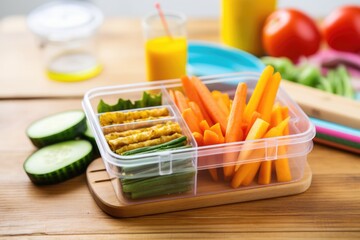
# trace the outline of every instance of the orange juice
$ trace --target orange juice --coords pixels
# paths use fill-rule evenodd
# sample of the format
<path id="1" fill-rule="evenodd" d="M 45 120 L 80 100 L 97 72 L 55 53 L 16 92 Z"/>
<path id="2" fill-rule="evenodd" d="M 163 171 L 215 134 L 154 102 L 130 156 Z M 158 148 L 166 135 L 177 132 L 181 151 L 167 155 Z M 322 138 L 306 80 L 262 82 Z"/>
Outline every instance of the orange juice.
<path id="1" fill-rule="evenodd" d="M 155 80 L 159 80 L 179 78 L 186 74 L 187 52 L 187 42 L 185 37 L 179 37 L 171 38 L 167 36 L 165 36 L 149 39 L 146 43 L 145 49 L 146 53 L 146 59 L 147 79 L 151 81 Z"/>
<path id="2" fill-rule="evenodd" d="M 267 16 L 276 9 L 276 0 L 226 0 L 222 0 L 221 25 L 221 38 L 224 43 L 230 46 L 235 47 L 253 54 L 259 56 L 263 54 L 263 50 L 261 40 L 261 34 L 262 28 Z"/>

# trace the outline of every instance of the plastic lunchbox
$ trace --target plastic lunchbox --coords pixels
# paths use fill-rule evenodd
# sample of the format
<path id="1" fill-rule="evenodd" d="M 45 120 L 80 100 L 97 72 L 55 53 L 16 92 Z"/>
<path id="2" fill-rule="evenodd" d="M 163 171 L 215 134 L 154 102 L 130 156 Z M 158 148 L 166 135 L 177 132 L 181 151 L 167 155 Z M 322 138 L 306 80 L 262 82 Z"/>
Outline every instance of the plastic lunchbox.
<path id="1" fill-rule="evenodd" d="M 291 184 L 302 179 L 307 161 L 307 157 L 313 146 L 312 140 L 315 134 L 315 128 L 308 118 L 298 105 L 280 88 L 278 92 L 276 101 L 282 105 L 288 107 L 290 119 L 289 126 L 289 135 L 285 136 L 248 141 L 244 141 L 207 146 L 198 146 L 180 113 L 169 94 L 169 89 L 181 89 L 181 80 L 167 80 L 125 85 L 111 86 L 95 88 L 86 93 L 83 100 L 83 107 L 94 135 L 107 172 L 112 180 L 112 184 L 118 200 L 127 205 L 149 203 L 174 199 L 184 199 L 207 195 L 245 191 L 256 189 L 261 193 L 274 186 Z M 120 155 L 112 151 L 104 136 L 109 132 L 136 129 L 140 127 L 148 127 L 167 122 L 177 122 L 180 126 L 183 135 L 187 136 L 187 143 L 192 147 L 176 150 L 172 150 L 127 156 Z M 102 127 L 99 120 L 101 113 L 97 113 L 97 106 L 101 99 L 108 103 L 115 104 L 119 98 L 134 100 L 140 100 L 144 91 L 163 94 L 161 106 L 151 107 L 146 109 L 166 108 L 169 114 L 164 118 L 138 122 L 118 124 Z M 268 160 L 274 165 L 276 161 L 287 159 L 291 173 L 291 180 L 286 182 L 279 182 L 276 177 L 276 173 L 272 173 L 271 184 L 259 184 L 256 179 L 246 186 L 241 186 L 233 189 L 228 182 L 220 178 L 218 181 L 214 181 L 209 174 L 210 169 L 221 169 L 226 165 L 260 163 Z M 218 90 L 229 94 L 232 100 L 238 82 L 246 82 L 248 87 L 248 96 L 252 93 L 259 77 L 259 73 L 236 73 L 232 74 L 205 77 L 200 78 L 210 91 Z M 237 155 L 242 151 L 260 152 L 263 154 L 251 154 L 240 162 L 237 162 Z M 224 162 L 224 157 L 227 153 L 235 156 L 233 161 Z M 124 110 L 126 111 L 136 111 L 144 109 Z M 280 147 L 287 151 L 279 151 Z"/>

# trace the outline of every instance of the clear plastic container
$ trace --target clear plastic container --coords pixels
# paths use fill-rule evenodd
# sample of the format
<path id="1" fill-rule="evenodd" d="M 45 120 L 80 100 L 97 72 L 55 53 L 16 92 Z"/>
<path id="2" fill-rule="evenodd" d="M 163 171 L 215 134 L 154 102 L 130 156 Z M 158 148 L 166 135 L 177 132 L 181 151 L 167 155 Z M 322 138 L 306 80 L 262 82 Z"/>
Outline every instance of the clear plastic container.
<path id="1" fill-rule="evenodd" d="M 100 10 L 92 3 L 80 1 L 53 1 L 40 6 L 32 11 L 29 15 L 27 20 L 29 28 L 38 36 L 42 50 L 45 67 L 47 76 L 51 79 L 61 81 L 79 81 L 91 78 L 97 75 L 101 72 L 102 67 L 98 60 L 96 52 L 96 41 L 95 34 L 103 20 L 103 16 Z"/>
<path id="2" fill-rule="evenodd" d="M 280 184 L 287 184 L 300 180 L 303 175 L 308 153 L 312 150 L 313 145 L 312 140 L 315 134 L 315 128 L 301 109 L 283 90 L 279 89 L 276 100 L 282 105 L 288 107 L 290 117 L 289 128 L 290 134 L 286 136 L 206 146 L 198 147 L 180 113 L 168 93 L 169 89 L 181 88 L 181 82 L 177 80 L 164 80 L 166 81 L 148 82 L 139 84 L 112 86 L 93 89 L 85 94 L 83 102 L 83 107 L 88 118 L 96 139 L 99 150 L 108 172 L 113 179 L 113 185 L 118 198 L 123 202 L 130 204 L 178 198 L 182 198 L 233 191 L 244 191 L 251 188 L 264 188 Z M 150 126 L 167 121 L 178 122 L 191 147 L 179 150 L 128 156 L 123 156 L 112 152 L 103 134 L 113 131 L 125 129 L 135 129 L 140 126 Z M 169 110 L 169 116 L 160 120 L 120 124 L 107 127 L 101 127 L 97 110 L 97 105 L 101 99 L 108 103 L 116 103 L 119 98 L 136 100 L 141 99 L 144 90 L 153 93 L 162 93 L 162 105 Z M 280 161 L 286 161 L 291 172 L 291 180 L 286 182 L 278 180 L 274 172 L 270 184 L 259 184 L 256 179 L 245 186 L 234 188 L 225 180 L 213 181 L 210 176 L 209 169 L 221 169 L 225 166 L 239 164 L 260 163 L 269 160 L 274 166 Z M 210 90 L 217 90 L 228 93 L 233 99 L 237 84 L 242 81 L 247 83 L 249 97 L 252 92 L 259 77 L 259 73 L 237 73 L 225 75 L 201 78 Z M 251 154 L 241 162 L 237 162 L 237 156 L 242 151 L 250 151 L 262 154 Z M 235 155 L 233 161 L 224 162 L 224 156 Z"/>

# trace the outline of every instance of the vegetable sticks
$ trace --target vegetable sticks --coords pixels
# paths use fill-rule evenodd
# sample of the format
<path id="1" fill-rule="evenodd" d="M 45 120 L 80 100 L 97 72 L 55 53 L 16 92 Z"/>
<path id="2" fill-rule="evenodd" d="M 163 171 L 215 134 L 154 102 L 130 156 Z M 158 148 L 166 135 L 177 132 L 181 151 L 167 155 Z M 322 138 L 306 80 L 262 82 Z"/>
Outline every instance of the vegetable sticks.
<path id="1" fill-rule="evenodd" d="M 201 101 L 205 108 L 207 112 L 210 116 L 212 121 L 220 124 L 223 133 L 227 132 L 226 131 L 227 121 L 227 117 L 226 115 L 217 104 L 213 97 L 212 96 L 210 91 L 209 90 L 201 80 L 195 77 L 191 79 L 193 80 L 193 85 L 195 88 L 197 93 L 201 100 Z"/>
<path id="2" fill-rule="evenodd" d="M 245 140 L 254 140 L 262 138 L 266 132 L 269 126 L 269 123 L 259 118 L 258 118 L 253 125 L 250 130 Z M 252 151 L 253 150 L 247 150 L 245 149 L 249 149 L 252 144 L 250 143 L 246 144 L 242 147 L 246 150 L 241 151 L 238 158 L 238 162 L 247 158 L 248 158 Z M 240 164 L 237 164 L 235 167 L 235 171 L 238 171 Z"/>
<path id="3" fill-rule="evenodd" d="M 231 142 L 235 142 L 243 140 L 243 135 L 244 137 L 243 131 L 241 128 L 241 124 L 243 120 L 243 113 L 245 108 L 247 91 L 247 87 L 245 83 L 240 83 L 237 87 L 234 98 L 229 117 L 225 135 L 225 142 L 227 143 Z M 229 179 L 233 174 L 235 170 L 235 165 L 229 166 L 224 166 L 223 170 L 225 179 Z M 238 154 L 235 152 L 233 153 L 228 153 L 224 155 L 224 163 L 232 162 L 236 160 Z"/>
<path id="4" fill-rule="evenodd" d="M 246 164 L 242 165 L 238 164 L 236 165 L 235 170 L 236 171 L 233 178 L 231 182 L 231 187 L 236 188 L 240 186 L 250 171 L 255 168 L 254 164 L 249 163 L 251 164 Z M 253 140 L 261 138 L 264 136 L 268 128 L 269 124 L 263 120 L 259 118 L 255 121 L 255 122 L 250 130 L 246 140 Z M 241 151 L 238 158 L 238 162 L 248 158 L 253 151 L 254 150 L 244 150 L 242 151 Z M 251 146 L 253 144 L 249 143 L 244 146 L 245 149 Z M 256 165 L 260 165 L 260 161 L 259 163 L 256 163 Z M 256 154 L 260 152 L 255 152 Z"/>
<path id="5" fill-rule="evenodd" d="M 212 121 L 209 115 L 206 110 L 204 105 L 201 100 L 194 86 L 192 81 L 186 76 L 185 76 L 181 78 L 182 85 L 185 93 L 189 99 L 189 100 L 194 102 L 197 103 L 202 113 L 204 118 L 208 123 L 208 124 L 212 125 Z"/>
<path id="6" fill-rule="evenodd" d="M 281 76 L 277 71 L 270 79 L 267 83 L 266 86 L 266 90 L 263 94 L 259 103 L 257 110 L 261 115 L 262 119 L 270 123 L 271 113 L 275 100 L 276 96 L 279 86 L 281 78 Z"/>
<path id="7" fill-rule="evenodd" d="M 274 71 L 274 68 L 270 66 L 267 66 L 262 73 L 254 90 L 245 109 L 244 117 L 245 121 L 245 122 L 249 122 L 251 118 L 252 113 L 257 109 L 266 86 L 268 82 Z"/>
<path id="8" fill-rule="evenodd" d="M 221 143 L 220 137 L 219 137 L 217 133 L 216 133 L 211 130 L 205 130 L 204 133 L 204 145 L 212 145 Z M 211 168 L 209 169 L 208 169 L 211 176 L 214 181 L 218 181 L 219 179 L 218 173 L 217 172 L 217 168 Z M 207 158 L 208 162 L 210 157 L 210 161 L 211 159 L 214 156 L 207 156 L 208 160 Z"/>
<path id="9" fill-rule="evenodd" d="M 201 132 L 201 128 L 200 130 L 199 123 L 195 120 L 197 120 L 197 118 L 194 112 L 191 108 L 188 108 L 182 111 L 182 116 L 187 124 L 191 132 Z"/>
<path id="10" fill-rule="evenodd" d="M 188 104 L 185 97 L 182 92 L 181 92 L 177 90 L 175 90 L 174 93 L 177 105 L 177 106 L 179 109 L 181 113 L 186 109 L 189 108 Z"/>

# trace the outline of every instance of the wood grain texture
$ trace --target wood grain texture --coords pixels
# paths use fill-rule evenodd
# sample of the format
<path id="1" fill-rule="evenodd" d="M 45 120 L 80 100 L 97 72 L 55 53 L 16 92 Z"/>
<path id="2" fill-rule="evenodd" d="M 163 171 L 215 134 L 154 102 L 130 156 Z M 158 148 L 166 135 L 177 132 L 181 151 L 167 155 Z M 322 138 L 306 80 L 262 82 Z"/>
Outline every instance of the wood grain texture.
<path id="1" fill-rule="evenodd" d="M 310 87 L 301 85 L 288 81 L 282 81 L 281 85 L 292 98 L 299 104 L 306 114 L 313 117 L 337 123 L 351 127 L 356 129 L 360 129 L 360 101 L 356 101 L 323 91 Z"/>
<path id="2" fill-rule="evenodd" d="M 206 186 L 207 194 L 203 195 L 199 194 L 199 189 L 196 195 L 183 196 L 173 199 L 160 198 L 158 201 L 146 202 L 141 204 L 134 202 L 130 203 L 123 197 L 119 201 L 113 188 L 118 188 L 113 181 L 119 181 L 115 178 L 111 179 L 107 173 L 102 158 L 97 158 L 88 167 L 86 171 L 87 183 L 91 194 L 98 205 L 102 210 L 111 216 L 122 218 L 127 217 L 133 217 L 184 210 L 222 205 L 226 204 L 252 201 L 273 198 L 293 195 L 305 192 L 311 186 L 312 173 L 310 167 L 306 165 L 303 178 L 298 181 L 290 183 L 272 186 L 268 185 L 263 187 L 245 190 L 235 189 L 225 192 L 219 193 L 219 187 L 214 187 L 216 184 L 210 179 L 206 180 L 203 175 L 197 174 L 197 187 L 201 180 Z M 225 189 L 221 184 L 221 190 Z"/>
<path id="3" fill-rule="evenodd" d="M 360 159 L 358 155 L 344 152 L 316 144 L 313 151 L 309 155 L 309 163 L 313 172 L 312 184 L 308 191 L 299 195 L 265 200 L 183 211 L 126 219 L 116 219 L 112 218 L 99 209 L 87 189 L 85 174 L 63 183 L 52 186 L 37 187 L 31 183 L 22 168 L 23 162 L 35 149 L 25 135 L 25 130 L 29 123 L 46 115 L 64 110 L 81 108 L 81 97 L 86 90 L 96 86 L 140 81 L 144 78 L 143 59 L 141 48 L 142 38 L 138 20 L 115 19 L 106 21 L 99 36 L 106 46 L 101 46 L 100 57 L 107 61 L 104 73 L 98 78 L 80 83 L 66 84 L 49 81 L 43 77 L 39 53 L 34 39 L 26 29 L 23 18 L 11 18 L 0 21 L 0 98 L 8 100 L 0 100 L 0 131 L 3 135 L 0 139 L 0 239 L 159 239 L 222 239 L 226 238 L 233 239 L 301 239 L 305 238 L 328 239 L 360 239 Z M 194 39 L 201 39 L 217 42 L 217 20 L 191 20 L 189 27 L 189 36 Z M 62 99 L 49 99 L 57 97 Z"/>

